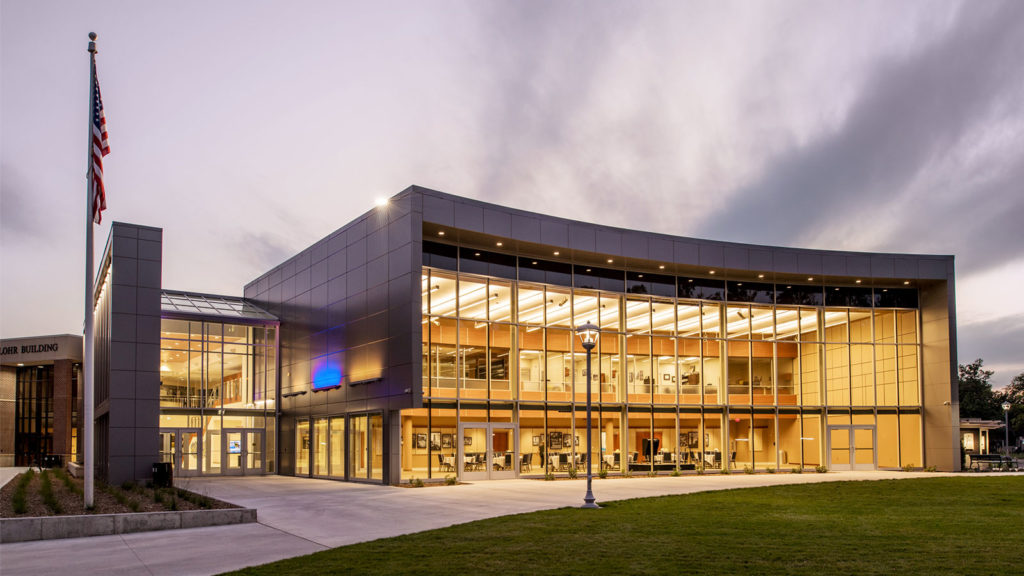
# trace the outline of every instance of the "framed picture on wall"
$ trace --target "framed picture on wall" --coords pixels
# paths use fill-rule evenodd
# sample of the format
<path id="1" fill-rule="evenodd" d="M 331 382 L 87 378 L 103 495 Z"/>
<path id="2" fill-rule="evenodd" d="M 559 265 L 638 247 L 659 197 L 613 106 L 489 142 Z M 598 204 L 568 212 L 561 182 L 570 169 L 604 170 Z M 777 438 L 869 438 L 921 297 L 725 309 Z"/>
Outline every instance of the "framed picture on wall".
<path id="1" fill-rule="evenodd" d="M 453 447 L 453 435 L 449 433 L 441 434 L 441 449 L 449 449 Z"/>
<path id="2" fill-rule="evenodd" d="M 464 436 L 464 446 L 471 446 L 472 444 L 472 437 L 470 436 Z"/>
<path id="3" fill-rule="evenodd" d="M 578 447 L 580 444 L 580 437 L 577 435 L 574 440 L 574 445 Z"/>
<path id="4" fill-rule="evenodd" d="M 541 436 L 539 435 L 536 435 L 532 436 L 532 445 L 535 446 L 539 446 L 541 443 Z"/>
<path id="5" fill-rule="evenodd" d="M 417 449 L 427 449 L 427 435 L 420 433 L 421 434 L 416 434 L 415 443 Z"/>
<path id="6" fill-rule="evenodd" d="M 441 434 L 438 432 L 430 432 L 430 446 L 431 450 L 441 450 Z"/>
<path id="7" fill-rule="evenodd" d="M 550 449 L 555 450 L 560 450 L 562 447 L 562 436 L 560 432 L 550 432 L 548 445 Z"/>

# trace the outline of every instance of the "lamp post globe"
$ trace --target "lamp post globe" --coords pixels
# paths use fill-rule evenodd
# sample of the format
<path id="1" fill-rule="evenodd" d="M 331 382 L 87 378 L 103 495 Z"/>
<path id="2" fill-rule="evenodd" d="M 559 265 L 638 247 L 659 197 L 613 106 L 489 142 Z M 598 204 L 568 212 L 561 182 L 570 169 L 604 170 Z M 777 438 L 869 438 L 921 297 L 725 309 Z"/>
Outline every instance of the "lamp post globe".
<path id="1" fill-rule="evenodd" d="M 1010 447 L 1009 442 L 1009 423 L 1008 416 L 1012 405 L 1008 401 L 1003 403 L 1001 407 L 1004 411 L 1005 421 L 1005 428 L 1004 449 L 1009 456 Z"/>
<path id="2" fill-rule="evenodd" d="M 582 508 L 596 509 L 600 507 L 596 504 L 592 489 L 592 452 L 591 448 L 592 430 L 591 407 L 591 391 L 593 379 L 591 375 L 591 352 L 597 343 L 600 327 L 588 322 L 576 328 L 577 333 L 586 352 L 586 407 L 586 427 L 587 431 L 586 440 L 587 488 Z"/>

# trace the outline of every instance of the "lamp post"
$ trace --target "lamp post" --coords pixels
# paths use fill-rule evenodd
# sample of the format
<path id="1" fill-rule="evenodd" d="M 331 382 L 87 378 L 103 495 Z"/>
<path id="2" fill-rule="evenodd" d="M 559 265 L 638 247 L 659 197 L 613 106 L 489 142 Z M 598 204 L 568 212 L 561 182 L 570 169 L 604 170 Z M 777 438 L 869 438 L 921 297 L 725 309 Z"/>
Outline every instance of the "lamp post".
<path id="1" fill-rule="evenodd" d="M 1007 401 L 1002 404 L 1002 409 L 1004 410 L 1005 420 L 1005 432 L 1004 449 L 1006 452 L 1007 456 L 1009 456 L 1009 422 L 1008 417 L 1011 406 L 1010 402 Z"/>
<path id="2" fill-rule="evenodd" d="M 600 327 L 588 322 L 576 329 L 586 353 L 586 370 L 587 404 L 586 417 L 587 439 L 586 443 L 587 455 L 587 489 L 582 508 L 590 508 L 595 509 L 600 507 L 596 504 L 592 489 L 592 457 L 591 442 L 592 436 L 591 429 L 592 425 L 591 414 L 591 386 L 592 382 L 591 369 L 591 352 L 597 342 Z"/>

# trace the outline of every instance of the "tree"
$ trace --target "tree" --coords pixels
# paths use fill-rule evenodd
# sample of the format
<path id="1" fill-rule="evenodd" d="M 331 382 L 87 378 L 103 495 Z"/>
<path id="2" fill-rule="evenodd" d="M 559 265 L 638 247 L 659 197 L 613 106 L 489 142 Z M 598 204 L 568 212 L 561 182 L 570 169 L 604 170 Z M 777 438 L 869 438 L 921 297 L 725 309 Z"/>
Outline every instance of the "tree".
<path id="1" fill-rule="evenodd" d="M 964 418 L 978 418 L 994 420 L 1003 418 L 1001 402 L 996 396 L 989 381 L 994 372 L 982 369 L 983 359 L 978 359 L 968 365 L 959 365 L 959 390 L 960 416 Z"/>
<path id="2" fill-rule="evenodd" d="M 998 405 L 1008 401 L 1012 406 L 1009 414 L 1010 428 L 1010 440 L 1012 445 L 1015 438 L 1024 436 L 1024 371 L 1013 378 L 1010 385 L 994 394 Z"/>

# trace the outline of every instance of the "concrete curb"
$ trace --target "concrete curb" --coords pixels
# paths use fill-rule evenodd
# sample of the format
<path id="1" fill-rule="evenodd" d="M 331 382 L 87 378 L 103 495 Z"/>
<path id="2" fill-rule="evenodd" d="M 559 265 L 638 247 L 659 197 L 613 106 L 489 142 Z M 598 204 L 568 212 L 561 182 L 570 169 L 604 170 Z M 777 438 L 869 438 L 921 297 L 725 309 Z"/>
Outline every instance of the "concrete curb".
<path id="1" fill-rule="evenodd" d="M 251 523 L 257 521 L 257 510 L 249 508 L 159 512 L 68 516 L 16 518 L 0 519 L 0 543 L 6 543 L 84 537 L 164 530 Z"/>

